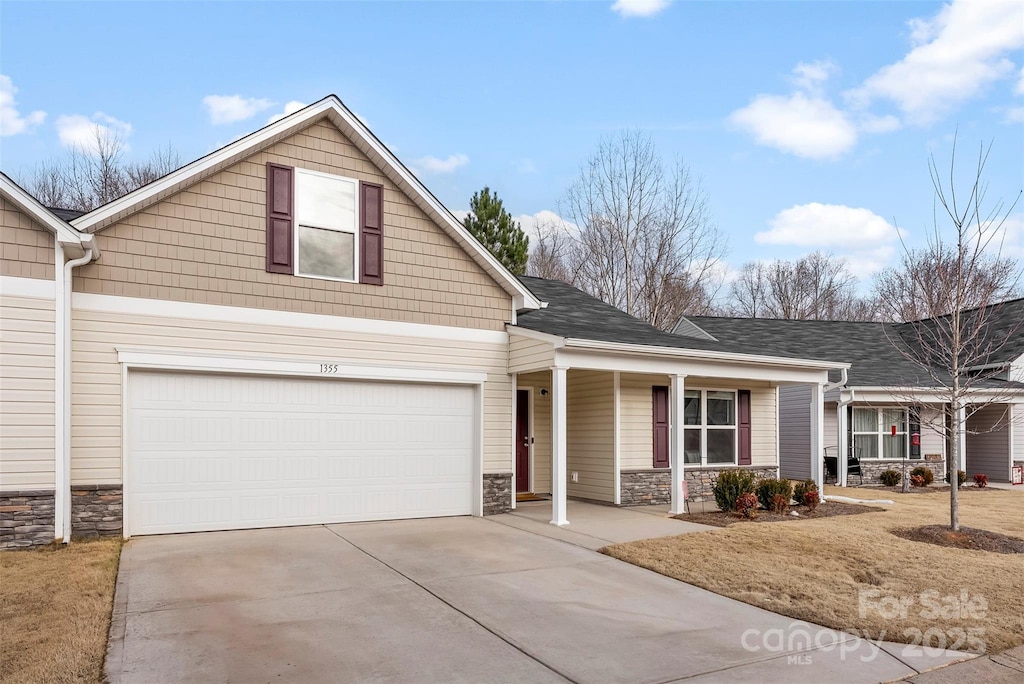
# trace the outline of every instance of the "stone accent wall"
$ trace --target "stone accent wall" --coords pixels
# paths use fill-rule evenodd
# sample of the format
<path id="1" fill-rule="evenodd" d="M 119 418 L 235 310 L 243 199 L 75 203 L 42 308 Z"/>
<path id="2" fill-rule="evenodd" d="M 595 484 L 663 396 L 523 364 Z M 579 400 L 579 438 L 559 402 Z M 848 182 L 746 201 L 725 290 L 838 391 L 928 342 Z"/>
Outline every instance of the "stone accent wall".
<path id="1" fill-rule="evenodd" d="M 493 515 L 511 512 L 512 482 L 512 473 L 489 473 L 483 475 L 483 515 Z"/>
<path id="2" fill-rule="evenodd" d="M 11 549 L 51 543 L 54 539 L 54 492 L 45 490 L 27 490 L 18 492 L 8 492 L 0 494 L 0 549 Z"/>
<path id="3" fill-rule="evenodd" d="M 643 470 L 625 470 L 620 472 L 620 505 L 650 505 L 671 503 L 671 469 L 645 469 Z M 687 485 L 689 501 L 698 502 L 713 500 L 713 486 L 718 474 L 727 469 L 717 468 L 684 468 L 684 477 Z M 744 468 L 755 473 L 756 477 L 760 479 L 777 476 L 777 467 L 772 466 Z"/>
<path id="4" fill-rule="evenodd" d="M 122 535 L 123 512 L 122 497 L 122 485 L 86 485 L 72 486 L 71 521 L 72 539 L 83 539 Z"/>
<path id="5" fill-rule="evenodd" d="M 902 473 L 904 461 L 899 459 L 893 460 L 875 460 L 861 459 L 860 464 L 863 477 L 863 482 L 855 475 L 848 476 L 847 481 L 848 486 L 871 485 L 880 484 L 879 476 L 884 471 L 891 469 Z M 913 459 L 906 461 L 908 477 L 911 470 L 916 467 L 923 466 L 933 471 L 935 483 L 944 483 L 946 475 L 945 461 L 938 461 Z"/>

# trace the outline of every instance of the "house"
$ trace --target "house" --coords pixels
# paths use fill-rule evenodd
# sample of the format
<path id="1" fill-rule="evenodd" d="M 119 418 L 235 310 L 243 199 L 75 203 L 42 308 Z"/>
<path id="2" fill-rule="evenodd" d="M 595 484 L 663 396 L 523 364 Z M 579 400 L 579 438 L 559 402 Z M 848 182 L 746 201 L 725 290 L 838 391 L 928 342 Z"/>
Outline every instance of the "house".
<path id="1" fill-rule="evenodd" d="M 778 392 L 788 386 L 826 387 L 829 372 L 847 368 L 846 362 L 754 353 L 743 343 L 687 338 L 660 332 L 563 284 L 512 276 L 338 99 L 332 95 L 84 215 L 53 213 L 3 177 L 2 259 L 0 263 L 4 437 L 0 457 L 0 547 L 95 535 L 133 535 L 506 512 L 516 505 L 517 490 L 552 494 L 552 523 L 567 524 L 566 501 L 570 496 L 616 504 L 665 501 L 682 511 L 684 476 L 697 497 L 721 468 L 740 467 L 775 475 L 779 464 Z M 809 420 L 823 421 L 821 392 Z"/>
<path id="2" fill-rule="evenodd" d="M 990 355 L 984 368 L 967 369 L 986 376 L 973 384 L 972 401 L 964 410 L 966 433 L 960 441 L 961 454 L 954 460 L 949 442 L 950 409 L 933 380 L 899 350 L 916 342 L 916 326 L 936 324 L 931 320 L 900 324 L 871 322 L 805 321 L 716 317 L 684 317 L 675 328 L 676 334 L 718 339 L 756 339 L 767 353 L 811 354 L 826 359 L 846 361 L 851 365 L 845 375 L 832 373 L 837 386 L 825 393 L 824 447 L 826 457 L 834 458 L 839 484 L 877 483 L 879 473 L 890 468 L 899 470 L 904 463 L 929 467 L 940 482 L 947 476 L 947 465 L 954 462 L 971 477 L 981 472 L 995 482 L 1010 482 L 1012 465 L 1024 465 L 1024 327 L 1024 298 L 993 305 L 987 315 L 990 328 L 1008 341 Z M 782 476 L 792 478 L 811 477 L 812 464 L 805 459 L 811 439 L 806 407 L 811 399 L 812 387 L 790 387 L 780 391 L 780 468 Z M 858 458 L 863 477 L 850 477 L 847 471 L 848 457 Z"/>

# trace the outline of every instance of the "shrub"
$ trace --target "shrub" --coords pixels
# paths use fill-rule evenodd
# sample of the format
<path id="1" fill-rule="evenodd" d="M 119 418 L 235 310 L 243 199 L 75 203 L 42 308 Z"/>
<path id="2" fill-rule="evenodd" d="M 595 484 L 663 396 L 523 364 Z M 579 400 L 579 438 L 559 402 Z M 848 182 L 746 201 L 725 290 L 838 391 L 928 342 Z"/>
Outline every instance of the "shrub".
<path id="1" fill-rule="evenodd" d="M 911 481 L 914 486 L 926 486 L 931 485 L 934 481 L 934 474 L 931 469 L 923 466 L 917 466 L 910 471 Z M 913 476 L 918 476 L 924 484 L 921 485 L 914 484 Z"/>
<path id="2" fill-rule="evenodd" d="M 789 508 L 790 497 L 780 494 L 774 494 L 771 500 L 771 510 L 780 515 L 785 513 Z"/>
<path id="3" fill-rule="evenodd" d="M 778 495 L 784 497 L 787 508 L 793 493 L 791 483 L 785 479 L 767 478 L 760 481 L 756 487 L 756 493 L 761 506 L 767 510 L 774 510 L 774 497 Z"/>
<path id="4" fill-rule="evenodd" d="M 738 497 L 745 493 L 755 493 L 755 475 L 751 471 L 740 469 L 723 470 L 715 480 L 713 487 L 713 493 L 717 504 L 720 510 L 727 511 L 737 510 L 736 505 Z"/>
<path id="5" fill-rule="evenodd" d="M 921 475 L 917 474 L 911 474 L 910 478 L 910 482 L 913 487 L 922 487 L 926 486 L 925 478 Z"/>
<path id="6" fill-rule="evenodd" d="M 793 491 L 793 500 L 799 505 L 806 505 L 805 497 L 809 493 L 818 491 L 817 485 L 811 478 L 795 484 Z"/>
<path id="7" fill-rule="evenodd" d="M 811 512 L 815 511 L 820 502 L 820 495 L 817 489 L 804 493 L 803 502 Z"/>
<path id="8" fill-rule="evenodd" d="M 988 483 L 988 477 L 984 474 L 979 473 L 974 476 L 974 482 L 977 488 L 983 488 L 987 487 Z"/>
<path id="9" fill-rule="evenodd" d="M 880 473 L 879 478 L 883 485 L 891 487 L 898 486 L 902 479 L 902 475 L 898 470 L 889 469 Z"/>
<path id="10" fill-rule="evenodd" d="M 957 474 L 958 486 L 963 486 L 967 479 L 967 475 L 965 471 L 961 470 L 957 470 Z M 950 476 L 950 472 L 948 470 L 945 479 L 947 483 L 951 482 Z"/>
<path id="11" fill-rule="evenodd" d="M 758 502 L 757 497 L 751 492 L 745 492 L 737 498 L 735 507 L 736 511 L 745 517 L 753 520 L 757 516 Z"/>

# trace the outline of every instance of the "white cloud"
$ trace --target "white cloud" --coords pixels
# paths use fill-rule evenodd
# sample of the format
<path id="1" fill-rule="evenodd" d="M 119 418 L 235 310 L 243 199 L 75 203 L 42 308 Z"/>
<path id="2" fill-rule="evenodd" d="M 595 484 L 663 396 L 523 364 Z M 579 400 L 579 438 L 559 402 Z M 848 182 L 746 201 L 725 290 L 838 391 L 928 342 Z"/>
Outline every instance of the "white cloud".
<path id="1" fill-rule="evenodd" d="M 63 115 L 57 118 L 55 123 L 60 141 L 66 147 L 77 149 L 90 154 L 98 153 L 97 144 L 100 139 L 118 139 L 122 142 L 133 133 L 133 125 L 97 111 L 91 118 L 83 115 Z"/>
<path id="2" fill-rule="evenodd" d="M 416 159 L 412 161 L 413 167 L 420 173 L 448 174 L 453 172 L 469 163 L 469 156 L 461 154 L 453 154 L 444 159 L 431 156 L 427 156 Z"/>
<path id="3" fill-rule="evenodd" d="M 1016 213 L 1006 217 L 1001 224 L 997 221 L 987 223 L 981 232 L 985 239 L 992 238 L 986 249 L 993 253 L 999 252 L 1002 256 L 1024 261 L 1024 213 Z M 998 231 L 992 234 L 993 229 Z"/>
<path id="4" fill-rule="evenodd" d="M 284 107 L 283 111 L 270 117 L 267 122 L 268 124 L 273 123 L 302 109 L 307 106 L 305 103 L 293 100 L 287 102 Z"/>
<path id="5" fill-rule="evenodd" d="M 1004 119 L 1006 123 L 1024 123 L 1024 107 L 1011 107 L 1006 109 Z"/>
<path id="6" fill-rule="evenodd" d="M 794 69 L 790 79 L 797 88 L 806 92 L 817 92 L 826 81 L 834 74 L 838 72 L 838 67 L 830 60 L 821 60 L 808 63 L 800 62 Z"/>
<path id="7" fill-rule="evenodd" d="M 770 230 L 757 233 L 754 240 L 760 244 L 773 244 L 820 248 L 866 248 L 893 243 L 899 239 L 898 229 L 881 217 L 867 209 L 813 202 L 807 204 L 797 205 L 781 211 L 769 222 Z"/>
<path id="8" fill-rule="evenodd" d="M 898 118 L 892 115 L 877 116 L 871 115 L 864 115 L 858 120 L 857 125 L 860 131 L 868 133 L 883 133 L 895 131 L 900 128 L 902 124 Z"/>
<path id="9" fill-rule="evenodd" d="M 968 0 L 954 0 L 930 19 L 913 19 L 910 23 L 912 49 L 898 62 L 885 66 L 865 81 L 860 87 L 845 93 L 847 100 L 853 106 L 863 108 L 880 99 L 891 100 L 912 121 L 919 124 L 928 124 L 956 105 L 974 97 L 990 84 L 1011 74 L 1015 69 L 1005 54 L 1024 46 L 1024 5 L 1018 0 L 987 0 L 983 2 Z"/>
<path id="10" fill-rule="evenodd" d="M 1016 94 L 1020 95 L 1024 95 L 1024 68 L 1022 68 L 1019 75 L 1019 79 L 1015 89 Z"/>
<path id="11" fill-rule="evenodd" d="M 802 157 L 816 159 L 835 158 L 852 148 L 857 142 L 857 129 L 851 121 L 827 99 L 797 91 L 790 96 L 759 95 L 747 106 L 732 113 L 729 118 L 731 122 L 752 135 L 759 144 L 775 148 Z"/>
<path id="12" fill-rule="evenodd" d="M 209 95 L 202 98 L 202 103 L 207 109 L 211 124 L 217 125 L 233 123 L 246 120 L 273 106 L 274 102 L 270 100 L 261 98 L 247 98 L 240 95 Z"/>
<path id="13" fill-rule="evenodd" d="M 29 132 L 34 128 L 42 124 L 46 117 L 46 113 L 40 110 L 34 111 L 22 117 L 18 110 L 15 96 L 18 90 L 13 84 L 12 80 L 6 75 L 0 74 L 0 136 L 11 136 Z"/>
<path id="14" fill-rule="evenodd" d="M 668 7 L 670 3 L 669 0 L 616 0 L 610 9 L 624 17 L 649 17 L 659 13 Z"/>

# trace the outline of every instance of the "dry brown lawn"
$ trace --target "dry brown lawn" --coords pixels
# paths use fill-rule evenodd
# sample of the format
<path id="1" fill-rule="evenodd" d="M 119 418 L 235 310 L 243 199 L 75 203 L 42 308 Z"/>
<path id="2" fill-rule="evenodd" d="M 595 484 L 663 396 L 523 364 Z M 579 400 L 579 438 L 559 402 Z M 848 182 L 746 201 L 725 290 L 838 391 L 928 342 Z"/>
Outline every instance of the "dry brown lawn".
<path id="1" fill-rule="evenodd" d="M 903 539 L 890 533 L 891 529 L 948 522 L 949 492 L 904 495 L 888 492 L 879 497 L 895 500 L 884 511 L 779 524 L 736 524 L 712 531 L 613 545 L 602 550 L 611 556 L 729 597 L 797 619 L 896 642 L 911 643 L 928 629 L 934 629 L 927 645 L 939 647 L 939 630 L 946 641 L 945 647 L 994 653 L 1024 643 L 1024 612 L 1020 604 L 1024 575 L 1024 555 L 949 548 Z M 1024 493 L 1005 491 L 963 491 L 961 497 L 961 524 L 1024 538 Z M 976 603 L 960 613 L 934 610 L 920 599 L 921 593 L 932 589 L 939 593 L 931 601 L 968 592 L 970 598 L 983 597 L 988 604 L 985 611 Z M 972 643 L 957 643 L 961 630 L 982 629 L 983 649 Z M 892 599 L 910 601 L 904 615 L 890 616 L 899 611 Z M 825 492 L 857 497 L 859 492 L 828 487 Z M 861 611 L 861 590 L 876 592 L 866 596 L 866 611 Z"/>
<path id="2" fill-rule="evenodd" d="M 5 684 L 47 682 L 100 682 L 103 677 L 103 668 L 121 543 L 119 539 L 72 543 L 68 546 L 0 553 L 0 683 Z"/>

